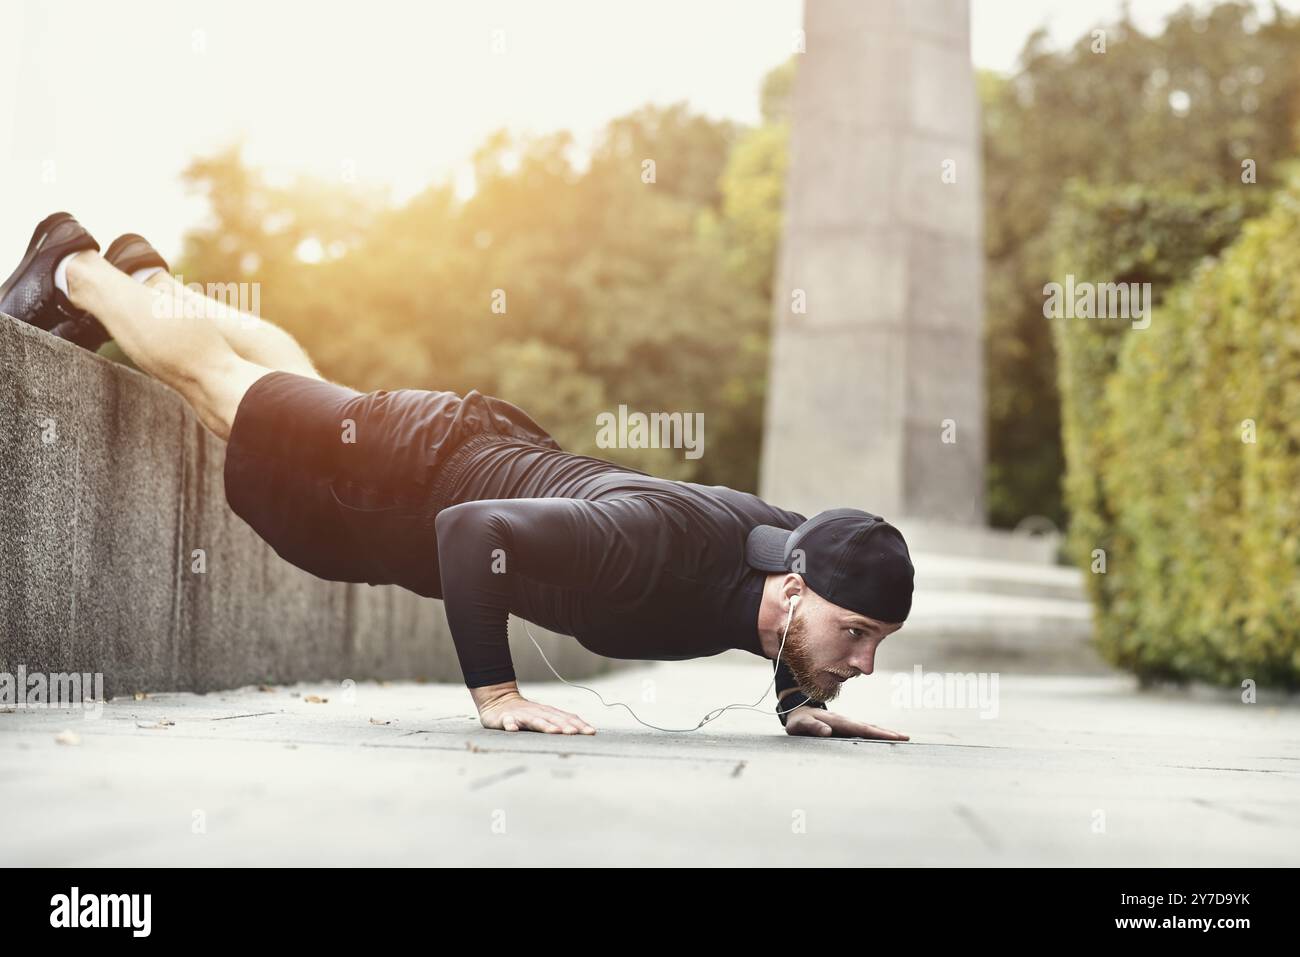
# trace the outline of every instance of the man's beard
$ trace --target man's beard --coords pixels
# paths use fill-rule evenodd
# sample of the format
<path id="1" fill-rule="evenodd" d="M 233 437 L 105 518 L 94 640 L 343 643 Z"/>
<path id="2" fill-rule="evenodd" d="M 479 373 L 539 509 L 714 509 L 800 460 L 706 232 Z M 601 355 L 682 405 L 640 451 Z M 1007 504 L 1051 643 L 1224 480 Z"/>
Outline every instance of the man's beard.
<path id="1" fill-rule="evenodd" d="M 792 619 L 787 630 L 783 649 L 780 653 L 780 660 L 785 663 L 796 682 L 800 692 L 818 702 L 830 702 L 838 696 L 841 686 L 837 683 L 829 688 L 817 681 L 819 672 L 813 665 L 805 619 L 800 616 Z"/>

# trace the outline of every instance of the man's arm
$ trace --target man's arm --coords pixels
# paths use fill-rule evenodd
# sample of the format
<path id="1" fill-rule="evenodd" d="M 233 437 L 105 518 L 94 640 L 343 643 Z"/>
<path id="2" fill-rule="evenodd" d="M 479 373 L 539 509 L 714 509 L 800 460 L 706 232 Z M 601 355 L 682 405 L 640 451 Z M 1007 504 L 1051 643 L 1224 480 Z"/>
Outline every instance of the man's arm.
<path id="1" fill-rule="evenodd" d="M 507 730 L 590 731 L 590 726 L 576 716 L 529 701 L 519 695 L 509 648 L 507 626 L 514 590 L 519 579 L 566 589 L 599 590 L 613 599 L 632 598 L 650 579 L 643 568 L 645 536 L 658 534 L 636 501 L 619 500 L 606 502 L 549 498 L 475 501 L 442 510 L 435 522 L 444 605 L 462 672 L 485 726 Z"/>

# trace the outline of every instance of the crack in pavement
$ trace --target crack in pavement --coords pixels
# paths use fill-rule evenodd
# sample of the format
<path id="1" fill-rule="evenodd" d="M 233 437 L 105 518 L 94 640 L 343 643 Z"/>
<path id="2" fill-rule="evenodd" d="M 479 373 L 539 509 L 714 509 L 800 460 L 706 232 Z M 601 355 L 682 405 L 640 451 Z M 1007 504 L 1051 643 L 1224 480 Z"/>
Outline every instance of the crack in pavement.
<path id="1" fill-rule="evenodd" d="M 265 712 L 226 716 L 207 719 L 211 721 L 221 721 L 252 717 L 280 714 L 281 712 Z"/>
<path id="2" fill-rule="evenodd" d="M 416 746 L 397 743 L 377 743 L 371 742 L 353 746 L 376 748 L 395 748 L 411 750 L 429 750 L 484 754 L 511 754 L 549 756 L 565 759 L 576 756 L 606 758 L 620 758 L 634 760 L 682 761 L 706 763 L 733 764 L 738 760 L 733 757 L 714 757 L 676 754 L 660 755 L 581 750 L 575 751 L 554 751 L 545 749 L 484 747 L 476 745 L 470 749 L 463 745 L 458 746 L 430 745 Z"/>
<path id="3" fill-rule="evenodd" d="M 1206 770 L 1248 773 L 1274 773 L 1279 774 L 1294 775 L 1300 772 L 1291 771 L 1276 769 L 1262 769 L 1240 768 L 1205 766 L 1161 765 L 1163 767 L 1177 769 Z"/>
<path id="4" fill-rule="evenodd" d="M 280 737 L 216 736 L 176 733 L 174 728 L 167 728 L 166 740 L 234 742 L 299 747 L 319 746 L 337 748 L 368 748 L 465 753 L 535 755 L 564 759 L 577 756 L 652 761 L 671 761 L 734 765 L 738 758 L 687 754 L 656 754 L 577 750 L 560 751 L 541 748 L 510 748 L 484 747 L 464 738 L 459 744 L 405 743 L 398 741 L 376 742 L 287 739 Z M 87 737 L 99 739 L 138 738 L 159 738 L 155 734 L 135 733 L 120 734 L 116 732 L 102 735 L 87 731 Z M 574 739 L 585 736 L 563 736 Z M 398 736 L 407 738 L 409 732 Z"/>
<path id="5" fill-rule="evenodd" d="M 479 790 L 519 774 L 526 773 L 528 767 L 519 765 L 491 775 L 479 779 L 469 784 L 469 790 Z"/>
<path id="6" fill-rule="evenodd" d="M 989 851 L 1000 851 L 1000 845 L 993 831 L 983 823 L 979 817 L 969 808 L 964 805 L 959 804 L 954 807 L 957 814 L 971 829 Z"/>
<path id="7" fill-rule="evenodd" d="M 1199 806 L 1229 814 L 1250 823 L 1265 824 L 1274 824 L 1279 823 L 1277 819 L 1258 813 L 1217 804 L 1202 798 L 1192 798 L 1192 803 Z"/>

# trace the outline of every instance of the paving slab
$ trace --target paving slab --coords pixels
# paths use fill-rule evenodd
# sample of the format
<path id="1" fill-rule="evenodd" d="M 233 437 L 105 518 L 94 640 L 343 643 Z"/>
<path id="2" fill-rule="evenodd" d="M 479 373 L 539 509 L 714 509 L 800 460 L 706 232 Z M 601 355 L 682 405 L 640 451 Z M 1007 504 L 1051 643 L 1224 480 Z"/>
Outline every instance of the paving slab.
<path id="1" fill-rule="evenodd" d="M 65 711 L 18 710 L 0 715 L 0 864 L 9 865 L 1101 865 L 1293 865 L 1300 861 L 1300 709 L 1293 698 L 1247 705 L 1221 694 L 1140 693 L 1127 677 L 1002 676 L 993 717 L 969 708 L 906 707 L 901 688 L 916 675 L 880 673 L 851 682 L 835 709 L 911 734 L 907 744 L 789 737 L 772 714 L 734 711 L 695 734 L 668 734 L 639 727 L 622 709 L 606 710 L 587 692 L 555 683 L 528 686 L 535 697 L 582 714 L 600 729 L 590 738 L 495 732 L 480 728 L 464 688 L 453 684 L 329 684 L 114 699 L 96 719 Z M 640 667 L 591 681 L 608 700 L 628 700 L 647 721 L 686 726 L 717 704 L 757 698 L 767 677 L 760 662 L 730 654 L 712 660 Z M 69 730 L 80 743 L 58 743 Z"/>

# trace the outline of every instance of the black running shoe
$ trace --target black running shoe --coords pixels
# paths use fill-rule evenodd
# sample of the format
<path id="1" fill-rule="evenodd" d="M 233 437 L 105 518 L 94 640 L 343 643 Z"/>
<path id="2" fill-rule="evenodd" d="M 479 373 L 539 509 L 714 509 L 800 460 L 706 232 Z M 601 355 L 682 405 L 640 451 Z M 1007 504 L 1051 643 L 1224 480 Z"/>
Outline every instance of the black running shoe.
<path id="1" fill-rule="evenodd" d="M 0 311 L 95 352 L 108 337 L 101 324 L 88 313 L 75 307 L 64 293 L 54 286 L 54 274 L 59 261 L 71 253 L 99 249 L 98 243 L 69 213 L 59 212 L 48 217 L 37 226 L 25 255 L 15 270 L 0 288 Z"/>
<path id="2" fill-rule="evenodd" d="M 166 272 L 171 273 L 167 263 L 148 241 L 138 234 L 128 233 L 120 236 L 111 243 L 103 257 L 107 261 L 123 272 L 129 275 L 147 267 L 159 267 Z"/>

